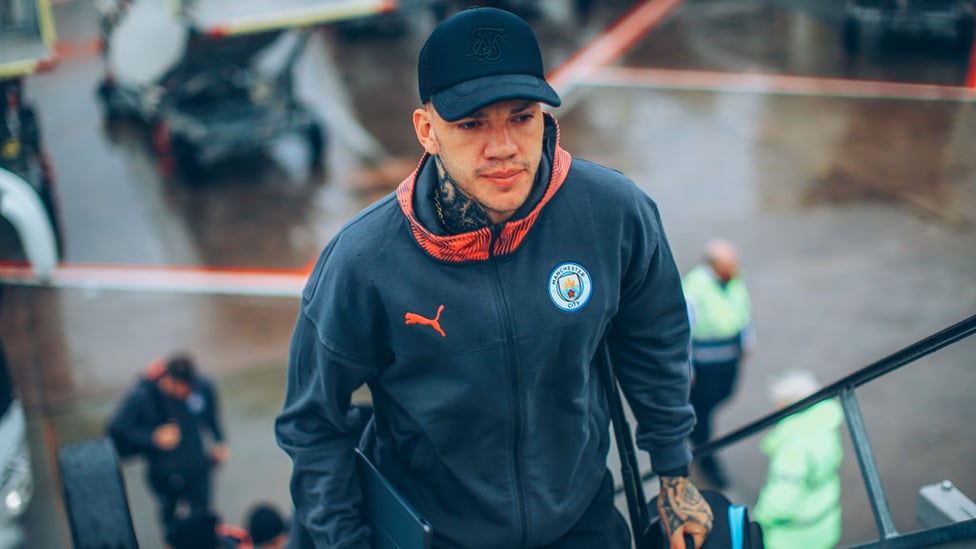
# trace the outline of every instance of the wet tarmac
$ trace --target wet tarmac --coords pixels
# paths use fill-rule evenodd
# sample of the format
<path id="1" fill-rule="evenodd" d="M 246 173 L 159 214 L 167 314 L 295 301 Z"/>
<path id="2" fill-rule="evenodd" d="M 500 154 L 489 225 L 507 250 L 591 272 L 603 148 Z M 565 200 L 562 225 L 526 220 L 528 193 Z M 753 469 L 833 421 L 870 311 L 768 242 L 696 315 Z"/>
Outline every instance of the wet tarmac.
<path id="1" fill-rule="evenodd" d="M 569 1 L 551 0 L 533 17 L 552 78 L 566 101 L 557 111 L 564 146 L 572 153 L 624 171 L 658 201 L 681 271 L 695 264 L 705 241 L 720 234 L 738 244 L 754 301 L 759 348 L 746 365 L 734 399 L 718 413 L 718 432 L 727 432 L 771 410 L 763 388 L 773 373 L 804 366 L 829 382 L 976 312 L 976 93 L 962 88 L 970 74 L 970 56 L 940 37 L 869 38 L 854 57 L 841 48 L 841 1 L 656 1 L 669 9 L 650 15 L 628 0 L 603 1 L 583 20 L 572 14 Z M 430 13 L 413 15 L 401 35 L 341 37 L 331 26 L 317 30 L 297 68 L 297 87 L 328 124 L 327 166 L 320 172 L 307 170 L 302 142 L 286 139 L 270 148 L 269 154 L 218 164 L 199 185 L 160 174 L 146 129 L 130 122 L 104 123 L 94 95 L 103 61 L 88 45 L 97 34 L 97 20 L 89 2 L 58 3 L 54 14 L 65 52 L 56 70 L 30 77 L 26 93 L 38 107 L 57 179 L 66 250 L 65 267 L 97 266 L 139 274 L 150 268 L 284 274 L 299 278 L 343 222 L 400 182 L 420 155 L 408 114 L 416 106 L 415 55 L 434 22 Z M 70 548 L 53 457 L 57 447 L 101 435 L 105 420 L 145 363 L 174 349 L 189 349 L 219 384 L 232 456 L 216 478 L 216 507 L 228 522 L 240 522 L 251 503 L 266 499 L 288 509 L 289 460 L 274 444 L 272 421 L 282 402 L 288 343 L 297 310 L 296 292 L 261 296 L 165 289 L 165 270 L 127 289 L 97 277 L 57 287 L 5 286 L 0 328 L 29 417 L 38 493 L 22 521 L 26 548 Z M 976 341 L 965 340 L 857 391 L 898 531 L 915 531 L 917 488 L 946 478 L 976 500 L 976 427 L 967 415 L 976 401 Z M 854 451 L 848 443 L 843 471 L 844 545 L 878 538 Z M 723 452 L 736 499 L 752 504 L 763 481 L 765 462 L 753 437 Z M 160 548 L 154 509 L 136 463 L 124 467 L 131 509 L 141 548 Z M 24 257 L 11 227 L 0 222 L 0 259 L 18 261 Z"/>

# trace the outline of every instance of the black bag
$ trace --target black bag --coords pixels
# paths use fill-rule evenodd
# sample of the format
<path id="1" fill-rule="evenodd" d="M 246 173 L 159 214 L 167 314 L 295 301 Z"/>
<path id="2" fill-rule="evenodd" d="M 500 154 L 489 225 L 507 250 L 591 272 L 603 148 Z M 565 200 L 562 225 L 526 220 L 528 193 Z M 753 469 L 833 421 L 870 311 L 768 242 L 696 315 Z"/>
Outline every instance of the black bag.
<path id="1" fill-rule="evenodd" d="M 130 444 L 121 437 L 115 435 L 112 430 L 108 430 L 108 438 L 112 443 L 115 449 L 118 458 L 122 460 L 135 456 L 142 454 L 136 447 Z"/>
<path id="2" fill-rule="evenodd" d="M 734 505 L 721 493 L 715 490 L 703 489 L 701 493 L 711 507 L 714 517 L 713 528 L 701 549 L 764 549 L 763 539 L 760 525 L 750 520 L 748 511 L 744 506 Z M 649 514 L 653 517 L 643 543 L 637 546 L 642 549 L 667 549 L 669 545 L 665 529 L 656 511 L 657 495 L 648 504 Z M 686 537 L 686 545 L 690 541 Z"/>
<path id="3" fill-rule="evenodd" d="M 106 429 L 107 438 L 110 440 L 115 448 L 118 458 L 124 460 L 136 456 L 144 455 L 144 451 L 131 443 L 123 437 L 119 435 L 121 434 L 113 427 L 123 409 L 120 408 L 113 417 Z M 162 395 L 157 387 L 147 387 L 148 393 L 153 403 L 153 409 L 156 414 L 159 424 L 165 423 L 170 417 Z M 154 381 L 140 378 L 136 384 L 136 390 L 141 386 L 154 383 Z"/>
<path id="4" fill-rule="evenodd" d="M 365 521 L 372 531 L 372 549 L 430 549 L 433 544 L 433 530 L 430 524 L 382 475 L 372 462 L 371 457 L 375 443 L 375 423 L 372 407 L 363 405 L 352 405 L 358 409 L 361 428 L 360 442 L 355 451 L 357 468 L 363 500 L 361 512 Z"/>

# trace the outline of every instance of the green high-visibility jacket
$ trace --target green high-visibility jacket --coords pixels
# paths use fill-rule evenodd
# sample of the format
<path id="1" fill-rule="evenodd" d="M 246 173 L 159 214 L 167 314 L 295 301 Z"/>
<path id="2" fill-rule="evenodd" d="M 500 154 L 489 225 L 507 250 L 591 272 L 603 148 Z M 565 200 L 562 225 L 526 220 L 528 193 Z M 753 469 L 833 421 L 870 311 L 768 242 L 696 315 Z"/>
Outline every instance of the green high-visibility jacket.
<path id="1" fill-rule="evenodd" d="M 753 512 L 754 519 L 761 525 L 766 549 L 824 549 L 836 547 L 841 535 L 840 479 L 838 472 L 843 456 L 840 428 L 843 417 L 842 409 L 835 400 L 826 400 L 782 420 L 760 443 L 760 450 L 769 457 L 769 468 L 766 481 Z"/>

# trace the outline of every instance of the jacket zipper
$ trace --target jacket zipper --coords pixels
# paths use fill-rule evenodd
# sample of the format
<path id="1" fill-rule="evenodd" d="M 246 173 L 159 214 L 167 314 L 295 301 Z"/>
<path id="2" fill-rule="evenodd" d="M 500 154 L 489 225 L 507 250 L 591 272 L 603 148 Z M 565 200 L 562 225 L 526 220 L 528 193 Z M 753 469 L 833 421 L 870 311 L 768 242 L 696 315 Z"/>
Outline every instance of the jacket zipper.
<path id="1" fill-rule="evenodd" d="M 513 411 L 512 469 L 515 475 L 514 479 L 516 496 L 515 504 L 518 511 L 518 547 L 526 547 L 528 529 L 525 498 L 523 487 L 524 481 L 524 474 L 520 457 L 520 443 L 522 435 L 522 422 L 521 387 L 516 353 L 513 352 L 512 342 L 514 338 L 510 309 L 504 291 L 504 285 L 501 279 L 494 251 L 502 229 L 502 225 L 496 224 L 491 227 L 492 236 L 489 248 L 489 259 L 492 263 L 496 285 L 496 290 L 499 297 L 498 302 L 502 313 L 501 318 L 507 342 L 506 347 L 506 362 L 510 375 L 512 395 Z"/>

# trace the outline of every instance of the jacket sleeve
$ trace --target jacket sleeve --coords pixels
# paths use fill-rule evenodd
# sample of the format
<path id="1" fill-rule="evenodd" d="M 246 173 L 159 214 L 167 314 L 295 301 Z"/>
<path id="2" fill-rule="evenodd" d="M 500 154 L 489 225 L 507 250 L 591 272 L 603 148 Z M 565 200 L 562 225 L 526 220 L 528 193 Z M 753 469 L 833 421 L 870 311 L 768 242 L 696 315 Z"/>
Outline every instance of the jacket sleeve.
<path id="1" fill-rule="evenodd" d="M 636 445 L 650 454 L 654 471 L 658 472 L 678 469 L 691 463 L 691 454 L 687 440 L 695 421 L 694 412 L 689 402 L 690 380 L 688 307 L 682 291 L 680 277 L 655 204 L 648 196 L 640 205 L 638 218 L 623 236 L 626 262 L 618 312 L 613 319 L 608 337 L 612 363 L 618 380 L 637 421 Z"/>
<path id="2" fill-rule="evenodd" d="M 221 418 L 219 395 L 216 387 L 213 382 L 207 379 L 201 379 L 201 386 L 206 402 L 206 427 L 210 432 L 215 442 L 222 443 L 225 441 Z"/>
<path id="3" fill-rule="evenodd" d="M 296 517 L 302 523 L 318 548 L 369 549 L 371 534 L 359 515 L 361 497 L 354 452 L 360 433 L 359 410 L 351 407 L 351 394 L 379 371 L 374 353 L 385 336 L 372 327 L 362 301 L 369 292 L 356 282 L 357 276 L 337 268 L 331 273 L 323 273 L 321 265 L 313 273 L 305 293 L 290 348 L 287 389 L 284 406 L 276 421 L 277 444 L 293 459 L 291 491 Z"/>
<path id="4" fill-rule="evenodd" d="M 149 453 L 154 452 L 156 448 L 152 441 L 152 434 L 158 422 L 154 420 L 151 404 L 151 396 L 142 387 L 138 387 L 126 397 L 110 421 L 108 427 L 108 434 L 117 444 L 122 443 L 139 453 Z"/>

